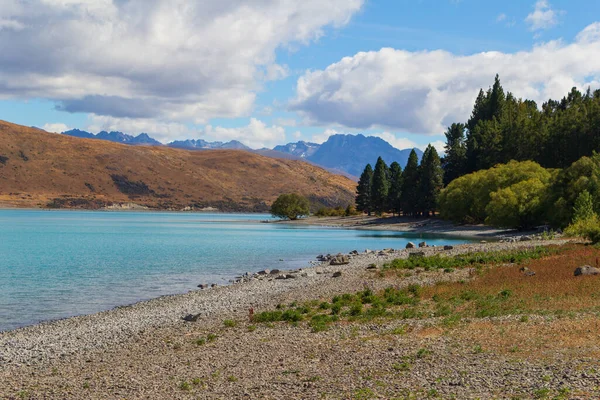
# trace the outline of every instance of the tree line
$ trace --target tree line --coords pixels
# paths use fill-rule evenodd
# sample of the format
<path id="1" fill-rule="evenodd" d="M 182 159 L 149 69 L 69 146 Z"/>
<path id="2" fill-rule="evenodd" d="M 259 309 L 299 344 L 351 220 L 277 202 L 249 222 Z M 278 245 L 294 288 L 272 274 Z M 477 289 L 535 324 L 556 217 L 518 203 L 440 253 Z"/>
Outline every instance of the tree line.
<path id="1" fill-rule="evenodd" d="M 357 210 L 370 214 L 374 213 L 379 215 L 386 212 L 411 216 L 428 216 L 434 213 L 437 207 L 438 197 L 443 186 L 443 172 L 440 158 L 435 148 L 429 144 L 424 153 L 420 163 L 415 150 L 411 151 L 407 164 L 404 171 L 398 162 L 392 162 L 389 167 L 380 156 L 373 169 L 371 165 L 367 164 L 359 180 L 357 188 L 356 205 Z"/>
<path id="2" fill-rule="evenodd" d="M 592 152 L 600 150 L 600 90 L 581 92 L 574 88 L 561 100 L 547 100 L 540 109 L 535 101 L 518 99 L 512 93 L 504 91 L 497 74 L 494 83 L 485 93 L 482 88 L 477 97 L 469 120 L 465 123 L 453 123 L 446 132 L 446 155 L 443 160 L 443 167 L 445 171 L 444 184 L 448 184 L 455 179 L 468 173 L 491 168 L 498 164 L 505 164 L 512 160 L 519 161 L 534 161 L 546 168 L 565 168 L 585 156 L 592 156 Z"/>

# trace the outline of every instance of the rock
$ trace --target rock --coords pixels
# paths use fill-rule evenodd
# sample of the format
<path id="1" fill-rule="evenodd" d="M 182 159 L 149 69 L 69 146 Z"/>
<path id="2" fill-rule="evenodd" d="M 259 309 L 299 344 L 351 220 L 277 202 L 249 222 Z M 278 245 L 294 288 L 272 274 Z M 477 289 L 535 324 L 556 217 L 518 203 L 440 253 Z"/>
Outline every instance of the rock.
<path id="1" fill-rule="evenodd" d="M 414 243 L 410 242 L 408 242 L 406 246 L 406 249 L 412 249 L 416 247 Z"/>
<path id="2" fill-rule="evenodd" d="M 207 284 L 199 284 L 197 287 L 201 289 L 205 289 L 209 287 Z"/>
<path id="3" fill-rule="evenodd" d="M 349 264 L 349 257 L 345 255 L 339 254 L 338 255 L 332 258 L 330 262 L 330 265 L 344 265 Z"/>
<path id="4" fill-rule="evenodd" d="M 530 236 L 522 236 L 520 239 L 520 241 L 531 241 L 534 239 Z"/>
<path id="5" fill-rule="evenodd" d="M 485 244 L 488 242 L 485 240 L 481 240 L 480 242 L 481 244 Z"/>
<path id="6" fill-rule="evenodd" d="M 342 272 L 340 271 L 336 271 L 338 272 L 334 272 L 332 277 L 335 278 L 340 277 L 342 276 Z"/>
<path id="7" fill-rule="evenodd" d="M 270 271 L 271 276 L 272 275 L 276 275 L 280 273 L 280 270 L 278 269 L 274 269 Z"/>
<path id="8" fill-rule="evenodd" d="M 212 285 L 211 283 L 211 288 L 215 288 L 219 285 L 215 283 L 214 283 Z"/>
<path id="9" fill-rule="evenodd" d="M 189 314 L 181 318 L 184 319 L 182 320 L 189 322 L 195 322 L 199 319 L 201 314 Z"/>
<path id="10" fill-rule="evenodd" d="M 285 277 L 285 279 L 296 279 L 297 277 L 296 275 L 292 274 L 286 274 Z"/>
<path id="11" fill-rule="evenodd" d="M 444 250 L 453 250 L 454 248 L 453 246 L 449 245 L 445 245 L 444 248 Z"/>
<path id="12" fill-rule="evenodd" d="M 579 267 L 574 270 L 574 276 L 598 275 L 600 274 L 600 269 L 587 265 Z"/>
<path id="13" fill-rule="evenodd" d="M 519 270 L 526 276 L 535 276 L 536 274 L 536 273 L 527 267 L 523 267 Z"/>
<path id="14" fill-rule="evenodd" d="M 368 270 L 370 270 L 377 269 L 377 265 L 375 264 L 371 264 L 365 268 Z"/>
<path id="15" fill-rule="evenodd" d="M 283 280 L 287 279 L 287 277 L 284 273 L 284 275 L 279 275 L 274 278 L 277 280 Z"/>
<path id="16" fill-rule="evenodd" d="M 425 255 L 425 253 L 423 252 L 413 252 L 409 254 L 409 258 L 417 258 L 424 257 Z"/>
<path id="17" fill-rule="evenodd" d="M 418 246 L 419 248 L 423 248 L 428 247 L 426 242 L 420 242 Z"/>
<path id="18" fill-rule="evenodd" d="M 350 252 L 350 254 L 354 255 L 358 255 L 359 254 L 357 250 L 352 250 L 354 251 Z"/>
<path id="19" fill-rule="evenodd" d="M 257 273 L 259 275 L 266 275 L 270 273 L 270 270 L 268 269 L 264 269 L 266 270 L 262 270 Z"/>

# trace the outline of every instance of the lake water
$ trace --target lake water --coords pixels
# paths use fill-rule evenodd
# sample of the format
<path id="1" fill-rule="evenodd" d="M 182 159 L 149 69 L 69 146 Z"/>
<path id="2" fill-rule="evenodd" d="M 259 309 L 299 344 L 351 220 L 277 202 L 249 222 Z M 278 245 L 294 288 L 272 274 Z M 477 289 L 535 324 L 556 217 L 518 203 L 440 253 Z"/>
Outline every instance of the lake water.
<path id="1" fill-rule="evenodd" d="M 260 223 L 271 216 L 252 214 L 207 214 L 201 213 L 52 211 L 36 210 L 0 210 L 0 332 L 43 321 L 96 312 L 150 298 L 195 290 L 199 283 L 227 284 L 230 279 L 247 271 L 254 272 L 267 268 L 289 269 L 307 266 L 316 255 L 366 249 L 403 248 L 408 241 L 419 240 L 421 236 L 399 233 Z M 429 244 L 450 244 L 465 243 L 464 239 L 437 239 L 426 237 Z"/>

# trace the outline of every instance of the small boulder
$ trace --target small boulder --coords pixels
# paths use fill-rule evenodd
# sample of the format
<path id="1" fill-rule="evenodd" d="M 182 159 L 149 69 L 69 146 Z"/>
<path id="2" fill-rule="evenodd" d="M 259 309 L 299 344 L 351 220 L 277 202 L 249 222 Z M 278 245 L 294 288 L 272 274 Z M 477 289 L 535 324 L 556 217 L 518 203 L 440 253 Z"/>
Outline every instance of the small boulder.
<path id="1" fill-rule="evenodd" d="M 420 242 L 418 245 L 419 248 L 423 248 L 428 247 L 426 242 Z"/>
<path id="2" fill-rule="evenodd" d="M 266 275 L 270 273 L 270 270 L 268 269 L 264 269 L 266 270 L 262 270 L 257 273 L 259 275 Z"/>
<path id="3" fill-rule="evenodd" d="M 579 267 L 574 270 L 574 276 L 598 275 L 600 274 L 600 269 L 587 265 Z"/>
<path id="4" fill-rule="evenodd" d="M 274 269 L 270 271 L 271 276 L 272 275 L 276 275 L 280 273 L 280 270 L 278 269 Z"/>
<path id="5" fill-rule="evenodd" d="M 342 272 L 340 271 L 336 271 L 338 272 L 334 272 L 332 276 L 334 278 L 340 277 L 342 276 Z"/>
<path id="6" fill-rule="evenodd" d="M 420 258 L 425 256 L 425 253 L 423 252 L 413 252 L 409 254 L 409 258 Z"/>
<path id="7" fill-rule="evenodd" d="M 181 318 L 187 322 L 195 322 L 199 319 L 201 314 L 189 314 Z"/>
<path id="8" fill-rule="evenodd" d="M 377 265 L 375 264 L 371 264 L 365 268 L 368 270 L 372 270 L 377 269 Z"/>
<path id="9" fill-rule="evenodd" d="M 359 254 L 357 250 L 354 250 L 349 253 L 353 255 L 358 255 Z"/>
<path id="10" fill-rule="evenodd" d="M 444 248 L 444 250 L 453 250 L 454 248 L 453 246 L 449 245 L 445 245 Z"/>
<path id="11" fill-rule="evenodd" d="M 197 287 L 201 289 L 205 289 L 209 287 L 207 284 L 199 284 Z"/>
<path id="12" fill-rule="evenodd" d="M 410 242 L 408 242 L 406 246 L 406 249 L 412 249 L 416 247 L 414 243 Z"/>
<path id="13" fill-rule="evenodd" d="M 349 264 L 349 257 L 346 255 L 338 254 L 338 255 L 332 258 L 330 262 L 330 265 L 344 265 Z"/>
<path id="14" fill-rule="evenodd" d="M 297 277 L 296 275 L 292 274 L 286 274 L 285 277 L 287 279 L 296 279 Z"/>
<path id="15" fill-rule="evenodd" d="M 530 236 L 522 236 L 520 239 L 520 241 L 531 241 L 534 239 Z"/>
<path id="16" fill-rule="evenodd" d="M 525 276 L 531 277 L 536 275 L 536 273 L 527 267 L 522 267 L 520 270 L 523 274 Z"/>
<path id="17" fill-rule="evenodd" d="M 211 288 L 215 288 L 219 285 L 215 283 L 214 283 L 212 285 L 211 283 Z"/>
<path id="18" fill-rule="evenodd" d="M 279 275 L 274 278 L 277 280 L 283 280 L 287 279 L 287 277 L 284 273 L 283 275 Z"/>

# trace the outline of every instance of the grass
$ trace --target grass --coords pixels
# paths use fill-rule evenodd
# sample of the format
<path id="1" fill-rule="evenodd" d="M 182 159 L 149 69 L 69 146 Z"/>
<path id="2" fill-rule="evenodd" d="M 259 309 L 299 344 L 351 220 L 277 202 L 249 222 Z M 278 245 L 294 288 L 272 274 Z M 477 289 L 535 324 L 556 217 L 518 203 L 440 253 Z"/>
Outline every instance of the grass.
<path id="1" fill-rule="evenodd" d="M 224 326 L 233 328 L 234 327 L 237 325 L 236 321 L 229 319 L 227 319 L 223 321 Z"/>
<path id="2" fill-rule="evenodd" d="M 428 257 L 416 257 L 405 259 L 396 259 L 391 262 L 384 265 L 384 269 L 391 269 L 398 270 L 422 268 L 426 270 L 439 269 L 449 272 L 459 268 L 483 266 L 492 264 L 515 263 L 519 264 L 534 259 L 538 259 L 551 254 L 553 250 L 546 247 L 539 246 L 532 249 L 515 250 L 511 251 L 483 252 L 470 253 L 448 257 L 449 256 L 436 255 Z"/>
<path id="3" fill-rule="evenodd" d="M 255 314 L 254 323 L 268 323 L 287 322 L 296 325 L 303 322 L 314 332 L 325 332 L 333 323 L 342 322 L 367 322 L 377 320 L 406 320 L 436 317 L 441 326 L 450 329 L 467 320 L 471 322 L 491 317 L 510 315 L 519 315 L 518 322 L 528 323 L 532 315 L 564 317 L 574 318 L 577 312 L 583 311 L 600 313 L 600 296 L 597 291 L 598 283 L 596 277 L 574 277 L 573 272 L 576 267 L 586 264 L 595 265 L 596 259 L 600 259 L 600 249 L 591 246 L 571 245 L 560 247 L 544 248 L 540 247 L 509 252 L 478 253 L 448 257 L 437 256 L 403 260 L 395 260 L 385 268 L 392 269 L 428 268 L 435 269 L 477 267 L 478 271 L 470 281 L 445 282 L 425 287 L 414 285 L 403 288 L 390 286 L 378 292 L 368 288 L 358 292 L 341 294 L 328 299 L 321 299 L 301 304 L 295 302 L 272 311 L 266 311 Z M 519 270 L 524 266 L 536 272 L 535 276 L 527 277 Z M 519 347 L 506 347 L 515 352 L 522 352 Z M 404 334 L 405 328 L 401 326 L 395 334 Z"/>

